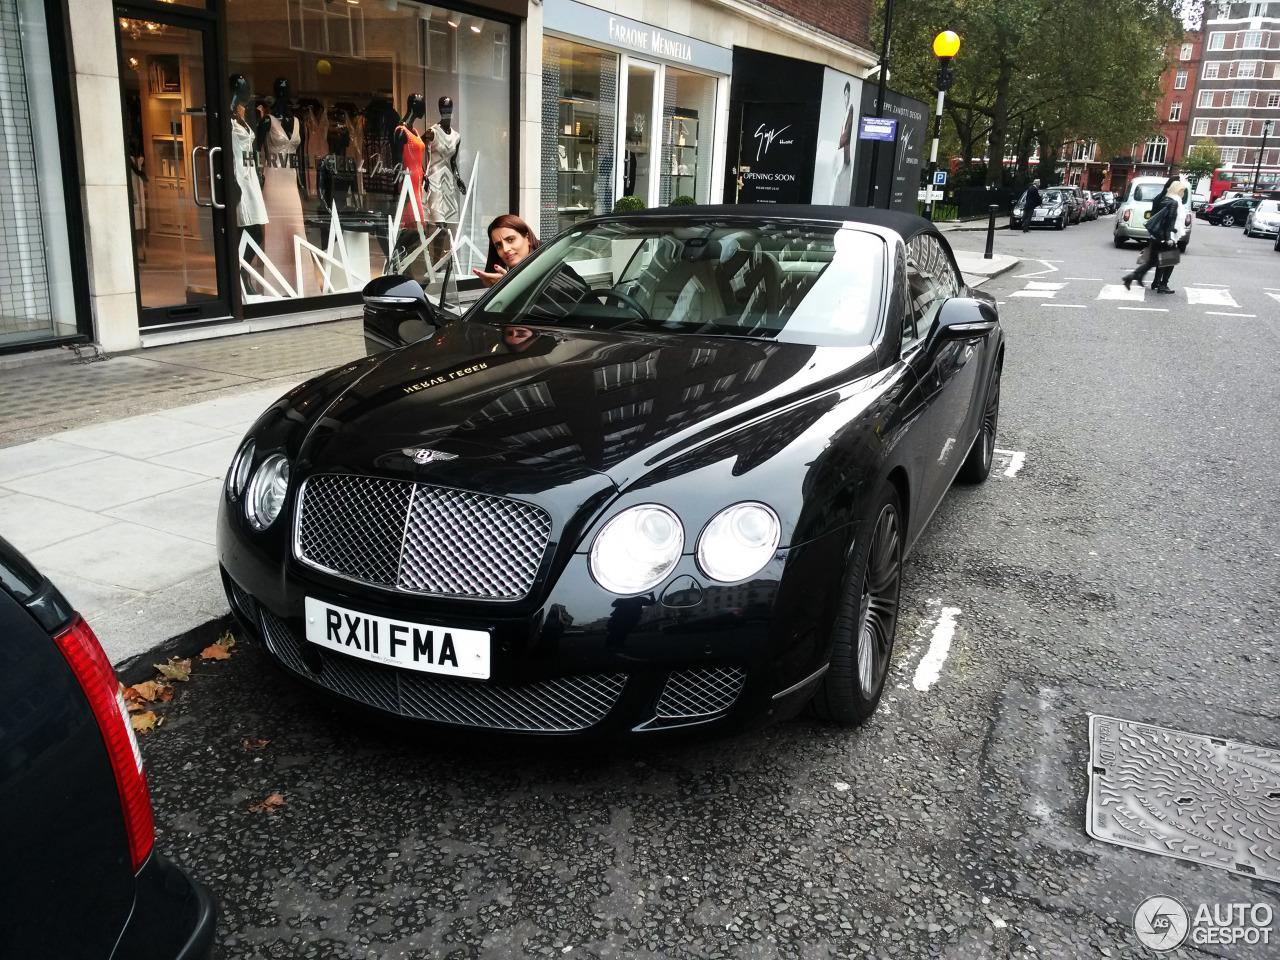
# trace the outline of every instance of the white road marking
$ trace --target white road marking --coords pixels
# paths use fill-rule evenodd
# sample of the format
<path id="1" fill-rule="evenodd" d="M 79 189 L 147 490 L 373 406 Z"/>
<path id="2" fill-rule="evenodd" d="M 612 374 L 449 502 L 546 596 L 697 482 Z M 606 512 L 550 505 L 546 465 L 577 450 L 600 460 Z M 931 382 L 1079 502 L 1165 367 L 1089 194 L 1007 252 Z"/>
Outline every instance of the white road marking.
<path id="1" fill-rule="evenodd" d="M 1206 311 L 1205 316 L 1221 316 L 1245 318 L 1256 318 L 1256 315 L 1252 314 L 1235 313 L 1216 311 Z"/>
<path id="2" fill-rule="evenodd" d="M 1045 269 L 1040 271 L 1022 275 L 1018 275 L 1014 278 L 1031 278 L 1043 276 L 1052 272 L 1058 272 L 1058 268 L 1051 264 L 1065 262 L 1062 260 L 1050 260 L 1040 259 L 1037 261 L 1045 265 Z"/>
<path id="3" fill-rule="evenodd" d="M 1116 309 L 1131 311 L 1156 312 L 1170 312 L 1167 308 L 1128 307 L 1126 306 L 1121 306 Z"/>
<path id="4" fill-rule="evenodd" d="M 1050 282 L 1032 281 L 1027 284 L 1025 289 L 1032 290 L 1049 290 L 1056 291 L 1065 287 L 1066 283 L 1054 282 Z"/>
<path id="5" fill-rule="evenodd" d="M 1268 296 L 1280 302 L 1280 293 L 1268 292 Z"/>
<path id="6" fill-rule="evenodd" d="M 1209 305 L 1234 307 L 1238 309 L 1240 305 L 1234 300 L 1227 288 L 1207 288 L 1185 287 L 1189 305 Z"/>
<path id="7" fill-rule="evenodd" d="M 956 618 L 962 611 L 957 607 L 942 607 L 930 641 L 929 648 L 917 667 L 913 681 L 914 688 L 918 691 L 927 692 L 931 686 L 939 680 L 943 664 L 948 655 L 955 632 Z"/>
<path id="8" fill-rule="evenodd" d="M 1014 478 L 1025 462 L 1026 456 L 1026 452 L 1001 449 L 993 449 L 993 454 L 1007 456 L 1010 458 L 1008 467 L 1004 470 L 1004 476 Z"/>
<path id="9" fill-rule="evenodd" d="M 1143 288 L 1126 289 L 1123 284 L 1105 284 L 1095 299 L 1102 300 L 1122 300 L 1140 302 L 1144 300 Z"/>
<path id="10" fill-rule="evenodd" d="M 1034 281 L 1028 283 L 1024 289 L 1013 293 L 1009 296 L 1051 299 L 1067 284 L 1061 283 L 1038 282 Z"/>
<path id="11" fill-rule="evenodd" d="M 1200 282 L 1195 282 L 1188 285 L 1192 287 L 1207 287 L 1226 288 L 1230 285 L 1224 284 L 1219 284 Z"/>
<path id="12" fill-rule="evenodd" d="M 1070 281 L 1077 280 L 1088 281 L 1103 282 L 1105 278 L 1081 277 L 1067 277 L 1063 279 Z"/>
<path id="13" fill-rule="evenodd" d="M 1045 303 L 1045 307 L 1067 308 L 1078 309 L 1086 309 L 1086 305 L 1053 303 Z"/>

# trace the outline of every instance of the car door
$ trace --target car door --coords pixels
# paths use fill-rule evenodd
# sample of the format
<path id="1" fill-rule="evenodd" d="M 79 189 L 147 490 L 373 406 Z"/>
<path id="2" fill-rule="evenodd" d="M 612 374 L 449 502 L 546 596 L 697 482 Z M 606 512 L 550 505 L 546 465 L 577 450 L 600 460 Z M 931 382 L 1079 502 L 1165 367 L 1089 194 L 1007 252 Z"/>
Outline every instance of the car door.
<path id="1" fill-rule="evenodd" d="M 983 339 L 940 342 L 930 336 L 939 311 L 946 300 L 962 294 L 964 288 L 946 252 L 936 237 L 921 233 L 908 242 L 906 274 L 910 293 L 910 306 L 915 314 L 921 339 L 907 358 L 924 391 L 924 412 L 917 427 L 920 432 L 913 453 L 915 475 L 924 508 L 922 522 L 926 519 L 948 488 L 967 452 L 971 441 L 973 399 L 982 366 Z"/>

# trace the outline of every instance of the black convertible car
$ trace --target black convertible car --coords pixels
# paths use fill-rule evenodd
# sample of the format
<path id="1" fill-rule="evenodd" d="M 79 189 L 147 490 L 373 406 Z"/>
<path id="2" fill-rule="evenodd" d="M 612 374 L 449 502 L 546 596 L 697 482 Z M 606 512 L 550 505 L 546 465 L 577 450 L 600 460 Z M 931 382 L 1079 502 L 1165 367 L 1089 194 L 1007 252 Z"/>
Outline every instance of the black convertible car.
<path id="1" fill-rule="evenodd" d="M 991 470 L 1005 344 L 993 300 L 966 287 L 945 239 L 923 218 L 864 209 L 756 206 L 665 209 L 587 220 L 539 248 L 456 321 L 439 316 L 413 281 L 384 276 L 367 287 L 366 337 L 377 344 L 426 331 L 420 341 L 366 357 L 298 386 L 259 417 L 231 464 L 220 509 L 218 550 L 232 610 L 287 671 L 322 691 L 386 714 L 451 728 L 585 737 L 626 732 L 647 736 L 697 726 L 718 731 L 811 706 L 821 718 L 856 724 L 874 712 L 886 678 L 897 619 L 902 561 L 954 479 L 981 482 Z"/>

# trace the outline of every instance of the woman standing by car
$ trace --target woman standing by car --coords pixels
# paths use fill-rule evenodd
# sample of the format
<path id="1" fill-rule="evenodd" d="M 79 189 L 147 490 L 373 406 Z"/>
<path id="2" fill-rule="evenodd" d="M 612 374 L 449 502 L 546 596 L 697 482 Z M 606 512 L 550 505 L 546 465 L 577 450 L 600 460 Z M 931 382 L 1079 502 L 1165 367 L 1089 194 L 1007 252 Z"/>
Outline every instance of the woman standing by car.
<path id="1" fill-rule="evenodd" d="M 1182 181 L 1175 181 L 1167 186 L 1164 196 L 1158 195 L 1152 204 L 1152 213 L 1145 226 L 1150 238 L 1145 250 L 1144 260 L 1131 272 L 1122 278 L 1125 288 L 1129 289 L 1135 280 L 1142 286 L 1142 278 L 1148 270 L 1157 265 L 1161 250 L 1168 247 L 1174 226 L 1181 214 L 1181 197 L 1186 188 Z"/>

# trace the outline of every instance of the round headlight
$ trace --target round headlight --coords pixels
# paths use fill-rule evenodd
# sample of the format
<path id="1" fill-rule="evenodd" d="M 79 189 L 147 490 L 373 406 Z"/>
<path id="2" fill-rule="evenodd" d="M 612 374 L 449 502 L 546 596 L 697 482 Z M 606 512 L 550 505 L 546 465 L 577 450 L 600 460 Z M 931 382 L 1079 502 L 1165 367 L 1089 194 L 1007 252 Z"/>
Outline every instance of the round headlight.
<path id="1" fill-rule="evenodd" d="M 243 444 L 233 459 L 227 475 L 227 490 L 233 499 L 242 496 L 248 483 L 255 452 L 255 443 L 252 439 Z"/>
<path id="2" fill-rule="evenodd" d="M 290 471 L 288 460 L 282 455 L 277 454 L 266 458 L 254 473 L 249 485 L 245 503 L 246 514 L 251 524 L 258 530 L 264 530 L 273 523 L 280 513 L 288 490 Z"/>
<path id="3" fill-rule="evenodd" d="M 680 520 L 670 509 L 656 504 L 643 504 L 625 510 L 609 520 L 594 540 L 590 553 L 590 569 L 597 582 L 611 592 L 624 595 L 641 593 L 651 589 L 663 581 L 675 566 L 683 552 L 684 532 Z"/>
<path id="4" fill-rule="evenodd" d="M 759 571 L 774 555 L 780 538 L 781 527 L 777 515 L 765 504 L 748 502 L 733 505 L 717 514 L 706 527 L 699 538 L 697 550 L 698 565 L 706 575 L 719 582 L 731 582 L 744 579 Z"/>

